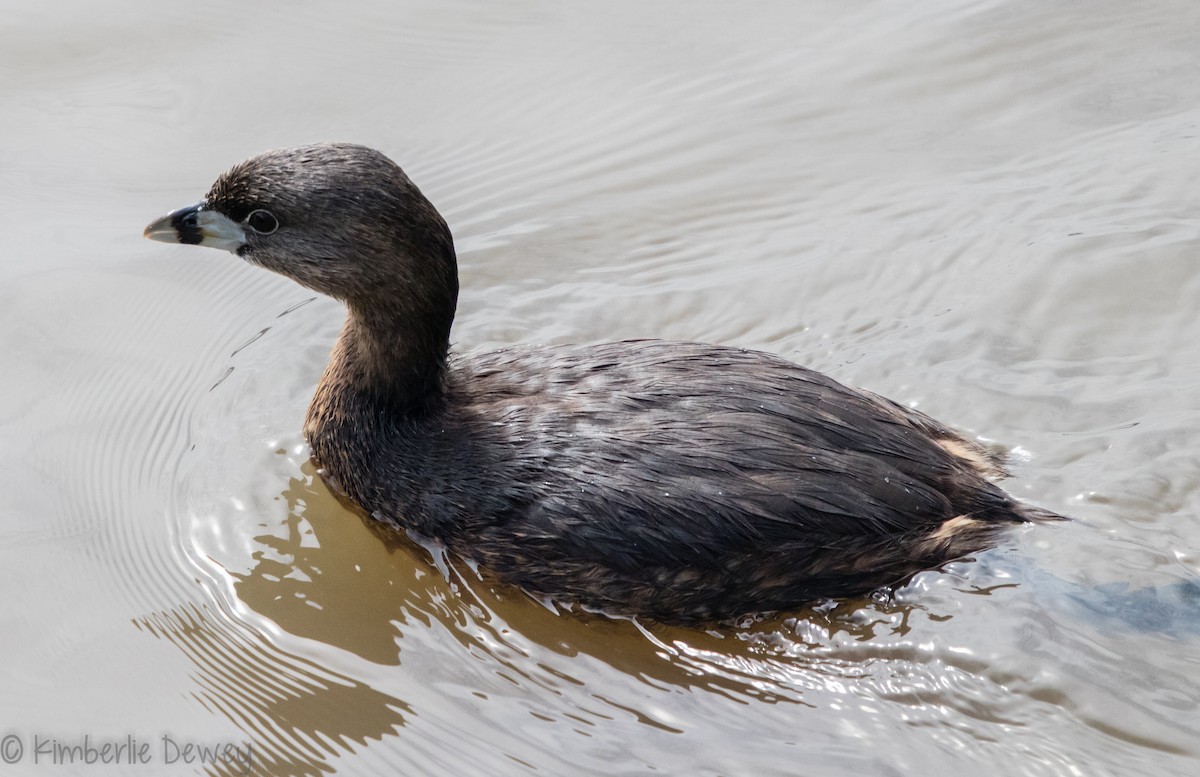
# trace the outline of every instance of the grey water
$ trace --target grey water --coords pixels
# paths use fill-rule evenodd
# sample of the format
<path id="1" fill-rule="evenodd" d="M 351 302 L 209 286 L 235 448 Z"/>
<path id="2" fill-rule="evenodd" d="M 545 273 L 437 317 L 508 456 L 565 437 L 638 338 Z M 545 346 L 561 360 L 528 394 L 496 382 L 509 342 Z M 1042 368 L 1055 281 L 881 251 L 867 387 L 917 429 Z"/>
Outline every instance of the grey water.
<path id="1" fill-rule="evenodd" d="M 214 0 L 199 7 L 132 1 L 5 5 L 0 39 L 0 593 L 0 773 L 257 774 L 1190 775 L 1200 772 L 1200 216 L 1200 6 L 1186 2 L 938 0 L 931 2 L 443 2 L 246 4 Z M 1013 493 L 1076 520 L 1018 530 L 995 550 L 921 574 L 901 590 L 703 631 L 555 612 L 458 564 L 442 572 L 421 547 L 384 542 L 320 483 L 300 433 L 303 413 L 342 319 L 339 305 L 227 255 L 142 241 L 141 227 L 168 209 L 199 198 L 222 169 L 263 149 L 322 140 L 365 142 L 397 159 L 446 217 L 458 241 L 462 290 L 453 348 L 463 352 L 521 342 L 590 342 L 635 337 L 709 341 L 771 351 L 912 406 L 1011 452 Z M 139 740 L 151 762 L 67 763 L 37 743 L 80 744 Z M 219 745 L 243 747 L 250 762 L 215 758 Z"/>

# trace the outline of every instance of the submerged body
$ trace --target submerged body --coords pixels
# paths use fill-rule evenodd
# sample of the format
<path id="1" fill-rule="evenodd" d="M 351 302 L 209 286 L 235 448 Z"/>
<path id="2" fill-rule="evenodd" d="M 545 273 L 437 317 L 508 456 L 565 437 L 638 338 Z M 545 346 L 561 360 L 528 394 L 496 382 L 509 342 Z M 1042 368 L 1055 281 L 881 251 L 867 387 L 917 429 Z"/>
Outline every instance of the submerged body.
<path id="1" fill-rule="evenodd" d="M 667 622 L 692 623 L 794 607 L 817 598 L 865 593 L 990 545 L 998 528 L 1054 515 L 1020 503 L 988 480 L 1005 473 L 997 458 L 927 416 L 769 354 L 703 344 L 630 341 L 590 346 L 526 347 L 447 359 L 448 339 L 458 285 L 452 243 L 442 219 L 390 159 L 360 146 L 322 145 L 262 154 L 221 176 L 203 203 L 175 212 L 147 228 L 147 236 L 219 246 L 347 302 L 348 318 L 308 413 L 305 430 L 316 460 L 374 520 L 435 539 L 533 594 Z"/>

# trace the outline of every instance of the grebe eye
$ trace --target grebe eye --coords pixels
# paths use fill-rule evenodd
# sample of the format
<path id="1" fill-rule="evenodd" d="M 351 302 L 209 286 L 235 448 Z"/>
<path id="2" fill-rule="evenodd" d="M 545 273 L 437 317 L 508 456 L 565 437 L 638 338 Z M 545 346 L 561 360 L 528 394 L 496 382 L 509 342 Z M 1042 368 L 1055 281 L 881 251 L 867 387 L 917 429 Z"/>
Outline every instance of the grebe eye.
<path id="1" fill-rule="evenodd" d="M 251 229 L 260 234 L 265 235 L 271 234 L 278 229 L 279 223 L 275 216 L 266 210 L 260 209 L 251 212 L 244 221 Z"/>

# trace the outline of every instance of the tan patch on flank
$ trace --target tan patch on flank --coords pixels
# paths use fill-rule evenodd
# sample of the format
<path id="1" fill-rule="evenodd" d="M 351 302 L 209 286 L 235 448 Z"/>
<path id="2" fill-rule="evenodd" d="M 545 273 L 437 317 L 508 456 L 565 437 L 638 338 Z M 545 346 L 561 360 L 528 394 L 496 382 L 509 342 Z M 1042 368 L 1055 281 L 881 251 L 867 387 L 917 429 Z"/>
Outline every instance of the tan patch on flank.
<path id="1" fill-rule="evenodd" d="M 965 461 L 982 474 L 992 476 L 1001 476 L 1005 473 L 985 451 L 967 442 L 950 438 L 936 439 L 936 443 L 953 456 Z"/>
<path id="2" fill-rule="evenodd" d="M 948 544 L 958 538 L 960 534 L 969 532 L 980 522 L 965 515 L 960 515 L 943 522 L 940 527 L 929 535 L 928 541 L 939 544 L 944 543 Z"/>
<path id="3" fill-rule="evenodd" d="M 987 538 L 989 534 L 990 522 L 974 519 L 966 515 L 959 515 L 945 521 L 934 531 L 924 537 L 917 545 L 918 552 L 927 558 L 934 557 L 942 561 L 976 552 L 988 546 Z"/>

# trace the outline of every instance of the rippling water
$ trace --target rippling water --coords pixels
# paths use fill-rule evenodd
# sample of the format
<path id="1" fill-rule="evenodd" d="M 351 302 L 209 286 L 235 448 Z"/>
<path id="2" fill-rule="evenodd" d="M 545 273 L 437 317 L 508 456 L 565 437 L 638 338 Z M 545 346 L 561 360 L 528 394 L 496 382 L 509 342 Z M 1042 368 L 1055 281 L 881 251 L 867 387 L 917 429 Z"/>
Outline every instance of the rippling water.
<path id="1" fill-rule="evenodd" d="M 1190 775 L 1200 772 L 1200 401 L 1200 235 L 1195 182 L 1200 174 L 1200 8 L 1193 3 L 935 1 L 931 3 L 418 3 L 250 5 L 215 1 L 187 12 L 145 2 L 9 8 L 0 35 L 0 276 L 4 378 L 0 385 L 0 562 L 1 734 L 5 773 L 76 773 L 47 755 L 34 763 L 35 740 L 145 739 L 162 773 L 241 774 L 240 764 L 165 764 L 164 741 L 249 745 L 258 774 L 857 774 Z M 998 549 L 919 577 L 889 597 L 827 603 L 780 618 L 700 632 L 558 613 L 421 548 L 386 542 L 330 495 L 315 475 L 298 429 L 341 319 L 340 306 L 227 256 L 142 242 L 140 228 L 158 213 L 198 198 L 221 169 L 263 148 L 336 138 L 374 144 L 399 161 L 448 218 L 459 243 L 463 292 L 454 337 L 460 352 L 524 341 L 581 342 L 644 336 L 729 343 L 776 352 L 914 406 L 1014 451 L 1013 492 L 1080 520 L 1017 532 Z M 110 763 L 95 773 L 148 773 L 143 766 Z"/>

